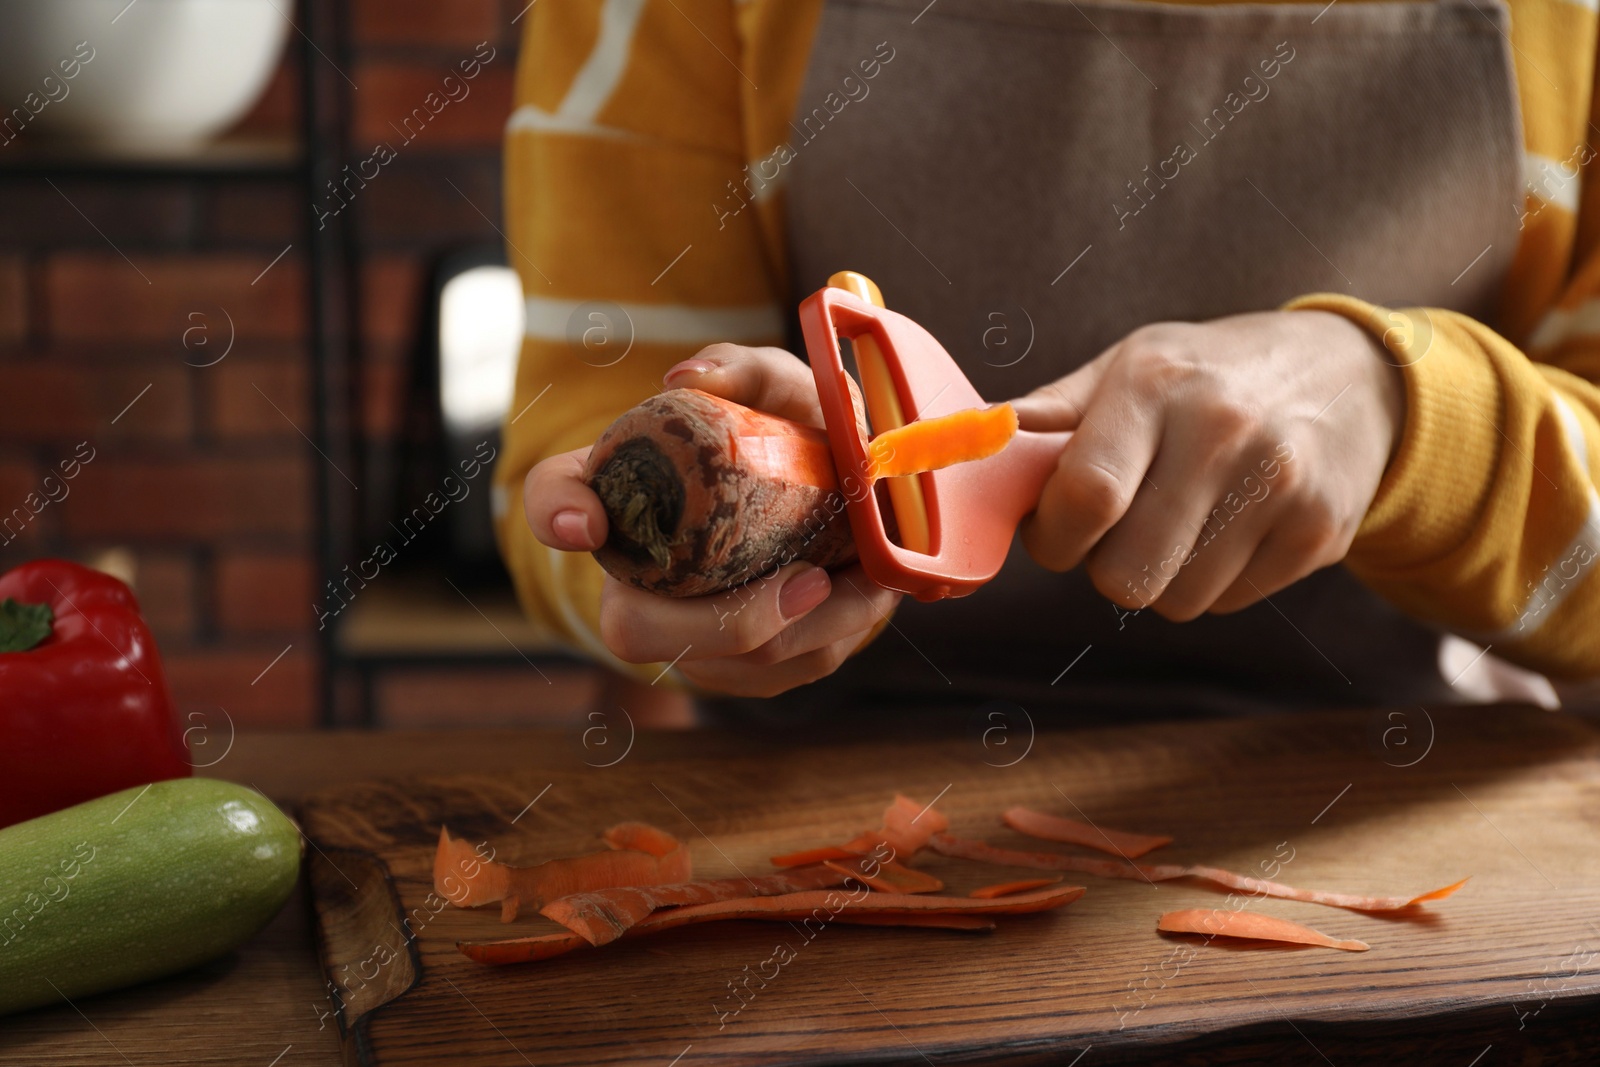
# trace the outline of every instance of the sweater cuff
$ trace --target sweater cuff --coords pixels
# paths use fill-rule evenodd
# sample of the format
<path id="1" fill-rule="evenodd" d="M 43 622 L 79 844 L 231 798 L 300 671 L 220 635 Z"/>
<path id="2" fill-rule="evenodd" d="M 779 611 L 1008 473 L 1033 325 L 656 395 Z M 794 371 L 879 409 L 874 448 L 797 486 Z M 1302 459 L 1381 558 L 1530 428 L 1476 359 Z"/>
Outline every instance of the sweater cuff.
<path id="1" fill-rule="evenodd" d="M 1375 335 L 1403 375 L 1407 410 L 1399 447 L 1382 479 L 1346 558 L 1353 570 L 1366 577 L 1393 576 L 1430 563 L 1457 549 L 1471 536 L 1485 507 L 1502 442 L 1503 390 L 1489 357 L 1461 325 L 1455 312 L 1425 308 L 1392 310 L 1339 294 L 1309 294 L 1285 304 L 1285 310 L 1320 310 L 1342 315 Z"/>

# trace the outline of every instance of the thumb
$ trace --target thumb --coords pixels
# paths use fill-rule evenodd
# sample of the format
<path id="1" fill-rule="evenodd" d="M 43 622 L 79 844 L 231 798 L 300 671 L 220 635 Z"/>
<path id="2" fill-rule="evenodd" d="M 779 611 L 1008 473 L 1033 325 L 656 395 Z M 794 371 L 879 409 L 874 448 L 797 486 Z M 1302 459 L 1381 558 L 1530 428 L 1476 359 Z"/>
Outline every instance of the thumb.
<path id="1" fill-rule="evenodd" d="M 1039 432 L 1051 432 L 1077 429 L 1089 404 L 1101 381 L 1116 349 L 1113 347 L 1069 375 L 1040 387 L 1023 397 L 1011 401 L 1021 429 Z"/>

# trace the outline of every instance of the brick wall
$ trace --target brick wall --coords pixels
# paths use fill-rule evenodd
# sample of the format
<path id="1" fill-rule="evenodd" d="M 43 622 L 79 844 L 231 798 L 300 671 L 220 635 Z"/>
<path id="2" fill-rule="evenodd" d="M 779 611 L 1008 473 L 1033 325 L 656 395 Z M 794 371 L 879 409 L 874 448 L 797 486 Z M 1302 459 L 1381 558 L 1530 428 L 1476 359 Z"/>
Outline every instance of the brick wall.
<path id="1" fill-rule="evenodd" d="M 46 178 L 0 171 L 0 380 L 7 403 L 0 421 L 0 504 L 8 511 L 83 440 L 96 450 L 64 501 L 45 509 L 20 538 L 0 547 L 0 568 L 49 552 L 89 560 L 113 557 L 128 567 L 164 654 L 175 695 L 186 711 L 225 707 L 235 722 L 252 726 L 305 725 L 316 719 L 312 462 L 301 431 L 310 432 L 302 226 L 311 209 L 294 180 L 79 176 Z M 356 199 L 366 337 L 363 423 L 373 448 L 381 452 L 398 432 L 405 363 L 413 347 L 428 263 L 443 250 L 461 243 L 498 240 L 500 129 L 510 106 L 519 0 L 351 0 L 355 58 L 346 72 L 356 85 L 352 158 L 364 158 L 453 68 L 485 41 L 496 50 L 464 100 L 442 111 Z M 286 66 L 243 126 L 257 133 L 291 132 L 297 123 L 297 73 Z M 234 347 L 215 365 L 230 332 L 224 314 L 232 319 Z"/>

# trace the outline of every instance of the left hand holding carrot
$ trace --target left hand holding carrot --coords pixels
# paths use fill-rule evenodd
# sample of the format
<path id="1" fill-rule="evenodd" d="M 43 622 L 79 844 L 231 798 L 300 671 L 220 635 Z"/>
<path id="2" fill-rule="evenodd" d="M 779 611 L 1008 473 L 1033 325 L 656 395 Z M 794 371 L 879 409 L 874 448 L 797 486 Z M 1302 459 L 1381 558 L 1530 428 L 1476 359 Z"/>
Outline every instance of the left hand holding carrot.
<path id="1" fill-rule="evenodd" d="M 640 663 L 677 661 L 678 671 L 699 687 L 739 696 L 771 696 L 831 674 L 897 606 L 901 594 L 876 586 L 857 564 L 831 573 L 808 562 L 789 562 L 728 592 L 705 596 L 675 597 L 656 595 L 607 577 L 601 594 L 600 636 L 609 649 L 626 662 Z M 806 364 L 781 349 L 717 344 L 669 370 L 664 384 L 669 388 L 692 388 L 812 427 L 823 427 L 812 374 Z M 550 547 L 567 551 L 593 551 L 606 543 L 610 529 L 604 505 L 583 478 L 588 448 L 548 459 L 531 470 L 524 487 L 524 507 L 535 538 Z"/>

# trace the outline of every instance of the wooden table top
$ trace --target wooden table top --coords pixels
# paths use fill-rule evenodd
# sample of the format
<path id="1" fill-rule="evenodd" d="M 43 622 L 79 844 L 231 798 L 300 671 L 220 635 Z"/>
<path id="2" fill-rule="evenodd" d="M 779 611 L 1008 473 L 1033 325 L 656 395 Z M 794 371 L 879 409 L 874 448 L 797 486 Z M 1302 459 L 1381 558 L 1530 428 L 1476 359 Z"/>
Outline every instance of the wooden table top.
<path id="1" fill-rule="evenodd" d="M 302 892 L 263 933 L 220 961 L 156 983 L 0 1020 L 0 1065 L 224 1064 L 275 1067 L 342 1063 L 339 1035 L 315 954 L 308 896 Z M 595 758 L 584 750 L 578 731 L 468 731 L 442 732 L 243 734 L 221 759 L 201 773 L 256 786 L 288 810 L 312 791 L 377 778 L 538 769 L 554 771 L 578 770 Z M 628 758 L 632 763 L 760 753 L 760 740 L 701 734 L 641 734 Z M 1383 724 L 1383 712 L 1349 712 L 1352 722 Z M 1556 1034 L 1565 1024 L 1552 1009 L 1540 1026 Z M 1405 1020 L 1374 1020 L 1375 1025 L 1403 1025 Z M 1599 760 L 1591 777 L 1600 781 Z M 1583 1062 L 1556 1057 L 1548 1062 Z"/>

